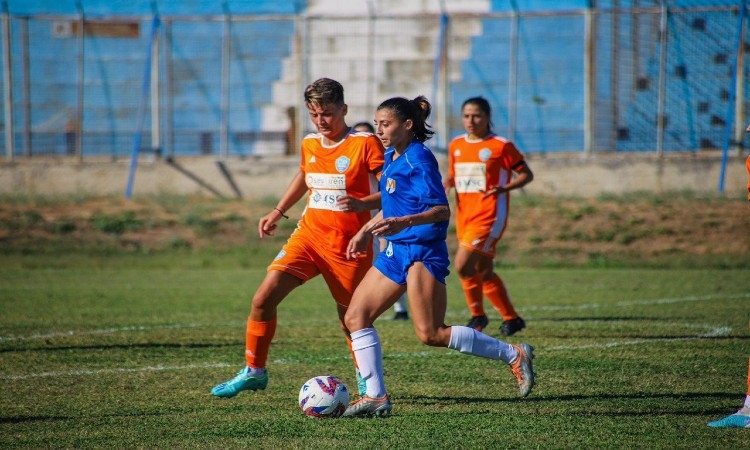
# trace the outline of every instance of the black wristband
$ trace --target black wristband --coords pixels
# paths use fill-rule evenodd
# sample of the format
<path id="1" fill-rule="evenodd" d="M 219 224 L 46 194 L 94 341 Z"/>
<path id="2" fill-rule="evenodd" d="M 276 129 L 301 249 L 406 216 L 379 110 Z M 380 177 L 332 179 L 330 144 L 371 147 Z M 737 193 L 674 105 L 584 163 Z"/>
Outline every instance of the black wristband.
<path id="1" fill-rule="evenodd" d="M 274 207 L 273 209 L 279 212 L 283 218 L 288 219 L 290 218 L 285 214 L 285 212 L 284 211 L 277 207 Z"/>

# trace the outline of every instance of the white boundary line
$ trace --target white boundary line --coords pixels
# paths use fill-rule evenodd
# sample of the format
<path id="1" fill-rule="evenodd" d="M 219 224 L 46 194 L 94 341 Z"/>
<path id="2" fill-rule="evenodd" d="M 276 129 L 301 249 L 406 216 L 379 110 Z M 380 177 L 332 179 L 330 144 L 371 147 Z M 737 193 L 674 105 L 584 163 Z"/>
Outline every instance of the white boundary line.
<path id="1" fill-rule="evenodd" d="M 686 302 L 706 301 L 722 299 L 727 299 L 729 300 L 750 298 L 750 293 L 742 293 L 744 294 L 724 295 L 715 295 L 693 296 L 674 298 L 658 299 L 634 301 L 620 301 L 613 303 L 593 303 L 577 305 L 564 305 L 556 306 L 552 305 L 546 306 L 539 306 L 523 307 L 524 311 L 558 310 L 575 309 L 588 309 L 604 307 L 620 307 L 670 304 Z"/>
<path id="2" fill-rule="evenodd" d="M 174 325 L 144 326 L 130 326 L 95 330 L 81 331 L 73 331 L 75 330 L 42 334 L 34 334 L 26 336 L 20 336 L 0 337 L 0 342 L 13 341 L 21 341 L 62 337 L 112 334 L 133 331 L 144 331 L 166 329 L 190 329 L 203 327 L 206 325 L 194 324 L 178 324 Z"/>
<path id="3" fill-rule="evenodd" d="M 0 380 L 16 381 L 37 378 L 72 376 L 95 376 L 104 374 L 123 373 L 136 373 L 166 371 L 237 367 L 239 364 L 219 363 L 204 363 L 204 364 L 165 366 L 161 365 L 131 368 L 122 368 L 49 372 L 19 375 L 0 375 Z M 543 348 L 543 352 L 556 351 L 571 351 L 598 348 L 608 348 L 665 342 L 698 340 L 726 335 L 732 331 L 731 327 L 718 327 L 700 335 L 675 338 L 641 339 L 628 341 L 547 347 Z M 453 352 L 442 354 L 436 351 L 426 351 L 414 353 L 397 353 L 385 355 L 389 358 L 411 358 L 420 357 L 453 356 L 460 354 Z M 301 362 L 301 360 L 291 359 L 279 359 L 273 361 L 273 364 L 289 364 Z M 344 357 L 324 358 L 324 360 L 336 360 L 348 358 Z"/>
<path id="4" fill-rule="evenodd" d="M 168 366 L 163 365 L 131 368 L 121 368 L 51 372 L 19 375 L 0 375 L 0 380 L 8 380 L 13 381 L 40 378 L 68 376 L 92 376 L 115 373 L 134 373 L 231 367 L 237 364 L 223 363 L 206 363 L 204 364 Z M 732 331 L 731 327 L 713 327 L 707 324 L 677 324 L 681 326 L 704 328 L 709 328 L 708 332 L 699 335 L 675 338 L 641 339 L 603 343 L 557 346 L 544 348 L 543 352 L 552 351 L 581 350 L 596 348 L 608 348 L 664 342 L 697 340 L 727 335 Z M 544 306 L 525 308 L 523 310 L 547 310 L 596 308 L 600 307 L 669 304 L 681 302 L 702 301 L 718 299 L 729 299 L 750 298 L 750 293 L 727 296 L 712 295 L 704 296 L 693 296 L 678 298 L 620 302 L 609 304 L 596 303 L 581 305 L 559 306 Z M 13 337 L 0 337 L 0 341 L 44 339 L 54 337 L 107 334 L 134 331 L 143 331 L 163 329 L 183 329 L 200 328 L 206 326 L 198 324 L 152 326 L 135 326 L 94 330 L 78 332 L 73 331 Z M 386 357 L 393 358 L 435 357 L 441 354 L 434 351 L 425 352 L 390 354 Z M 298 360 L 282 359 L 272 361 L 276 364 L 287 364 L 298 362 Z M 446 355 L 454 355 L 453 351 Z"/>
<path id="5" fill-rule="evenodd" d="M 535 311 L 581 309 L 591 309 L 605 307 L 621 307 L 651 305 L 670 304 L 684 302 L 705 301 L 721 299 L 737 299 L 750 298 L 750 293 L 723 295 L 691 296 L 679 298 L 658 299 L 635 301 L 621 301 L 613 303 L 592 303 L 579 305 L 539 306 L 524 307 L 522 311 Z M 72 330 L 42 334 L 34 334 L 26 336 L 0 336 L 0 343 L 10 341 L 22 341 L 63 337 L 112 334 L 132 331 L 136 332 L 166 329 L 194 329 L 218 325 L 214 324 L 183 324 L 148 326 L 130 326 L 95 330 L 81 331 Z M 232 326 L 236 323 L 227 323 L 223 325 Z"/>

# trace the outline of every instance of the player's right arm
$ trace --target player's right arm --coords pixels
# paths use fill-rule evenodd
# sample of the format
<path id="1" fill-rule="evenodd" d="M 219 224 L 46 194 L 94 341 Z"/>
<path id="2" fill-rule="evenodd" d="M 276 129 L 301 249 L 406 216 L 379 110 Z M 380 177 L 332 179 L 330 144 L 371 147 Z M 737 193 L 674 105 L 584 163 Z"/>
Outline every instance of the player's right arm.
<path id="1" fill-rule="evenodd" d="M 267 235 L 272 237 L 277 226 L 276 223 L 283 217 L 287 218 L 286 213 L 293 205 L 303 197 L 308 190 L 305 180 L 305 176 L 304 172 L 300 170 L 291 181 L 286 191 L 277 205 L 274 209 L 260 219 L 258 227 L 259 235 L 261 239 Z"/>
<path id="2" fill-rule="evenodd" d="M 352 212 L 359 212 L 367 210 L 375 210 L 380 209 L 381 203 L 381 192 L 377 192 L 359 199 L 348 195 L 341 198 L 336 202 L 343 211 Z"/>

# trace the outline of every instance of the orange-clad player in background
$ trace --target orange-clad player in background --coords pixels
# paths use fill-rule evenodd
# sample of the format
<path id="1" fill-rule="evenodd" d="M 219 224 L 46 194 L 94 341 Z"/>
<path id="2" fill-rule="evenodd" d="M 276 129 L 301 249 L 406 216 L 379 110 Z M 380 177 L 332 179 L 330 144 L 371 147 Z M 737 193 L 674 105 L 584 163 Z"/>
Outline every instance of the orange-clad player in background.
<path id="1" fill-rule="evenodd" d="M 268 382 L 266 364 L 270 346 L 277 326 L 277 307 L 291 291 L 317 275 L 323 276 L 336 303 L 340 323 L 351 349 L 351 340 L 343 320 L 354 290 L 372 264 L 370 251 L 366 256 L 353 260 L 347 259 L 346 249 L 350 240 L 371 217 L 370 210 L 379 208 L 379 195 L 374 197 L 372 208 L 366 208 L 360 203 L 356 209 L 346 202 L 338 202 L 343 198 L 364 198 L 374 193 L 383 164 L 384 147 L 375 135 L 351 131 L 345 121 L 347 110 L 342 85 L 333 79 L 321 78 L 307 87 L 304 96 L 309 115 L 318 132 L 303 138 L 299 171 L 292 180 L 275 208 L 260 219 L 258 229 L 260 236 L 273 235 L 278 222 L 295 203 L 307 194 L 306 207 L 296 229 L 268 268 L 265 278 L 254 294 L 246 329 L 246 365 L 230 380 L 214 387 L 211 392 L 218 397 L 232 397 L 241 391 L 265 389 Z"/>
<path id="2" fill-rule="evenodd" d="M 750 358 L 748 364 L 747 392 L 743 406 L 737 411 L 735 413 L 718 420 L 708 423 L 708 427 L 719 428 L 750 428 Z M 748 170 L 750 175 L 750 162 L 749 164 Z"/>
<path id="3" fill-rule="evenodd" d="M 750 428 L 750 358 L 748 364 L 747 391 L 743 407 L 734 413 L 721 419 L 708 423 L 708 427 L 719 428 Z M 746 167 L 748 175 L 748 183 L 747 187 L 748 191 L 748 201 L 750 201 L 750 155 L 746 160 Z M 750 125 L 748 125 L 745 132 L 750 132 Z"/>
<path id="4" fill-rule="evenodd" d="M 496 245 L 502 236 L 507 224 L 509 211 L 510 191 L 524 186 L 533 180 L 533 175 L 523 156 L 510 141 L 492 133 L 491 108 L 488 101 L 480 96 L 466 99 L 462 106 L 462 122 L 467 134 L 455 138 L 449 143 L 448 154 L 449 159 L 448 176 L 443 183 L 447 194 L 454 187 L 456 191 L 456 228 L 459 246 L 454 262 L 472 316 L 467 326 L 480 331 L 488 325 L 488 319 L 484 310 L 483 297 L 487 296 L 493 306 L 503 318 L 501 329 L 502 335 L 509 336 L 525 328 L 525 322 L 519 317 L 512 304 L 503 281 L 493 270 Z"/>

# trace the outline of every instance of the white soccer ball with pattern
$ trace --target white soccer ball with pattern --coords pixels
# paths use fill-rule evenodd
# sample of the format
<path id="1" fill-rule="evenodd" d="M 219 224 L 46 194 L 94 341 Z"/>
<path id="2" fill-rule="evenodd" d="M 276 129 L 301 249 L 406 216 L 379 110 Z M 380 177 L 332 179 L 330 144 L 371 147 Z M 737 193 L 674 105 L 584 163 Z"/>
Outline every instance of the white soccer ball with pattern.
<path id="1" fill-rule="evenodd" d="M 304 383 L 299 393 L 299 405 L 303 412 L 309 417 L 322 418 L 338 418 L 344 413 L 349 403 L 350 395 L 346 386 L 339 378 L 332 376 L 316 376 Z"/>

